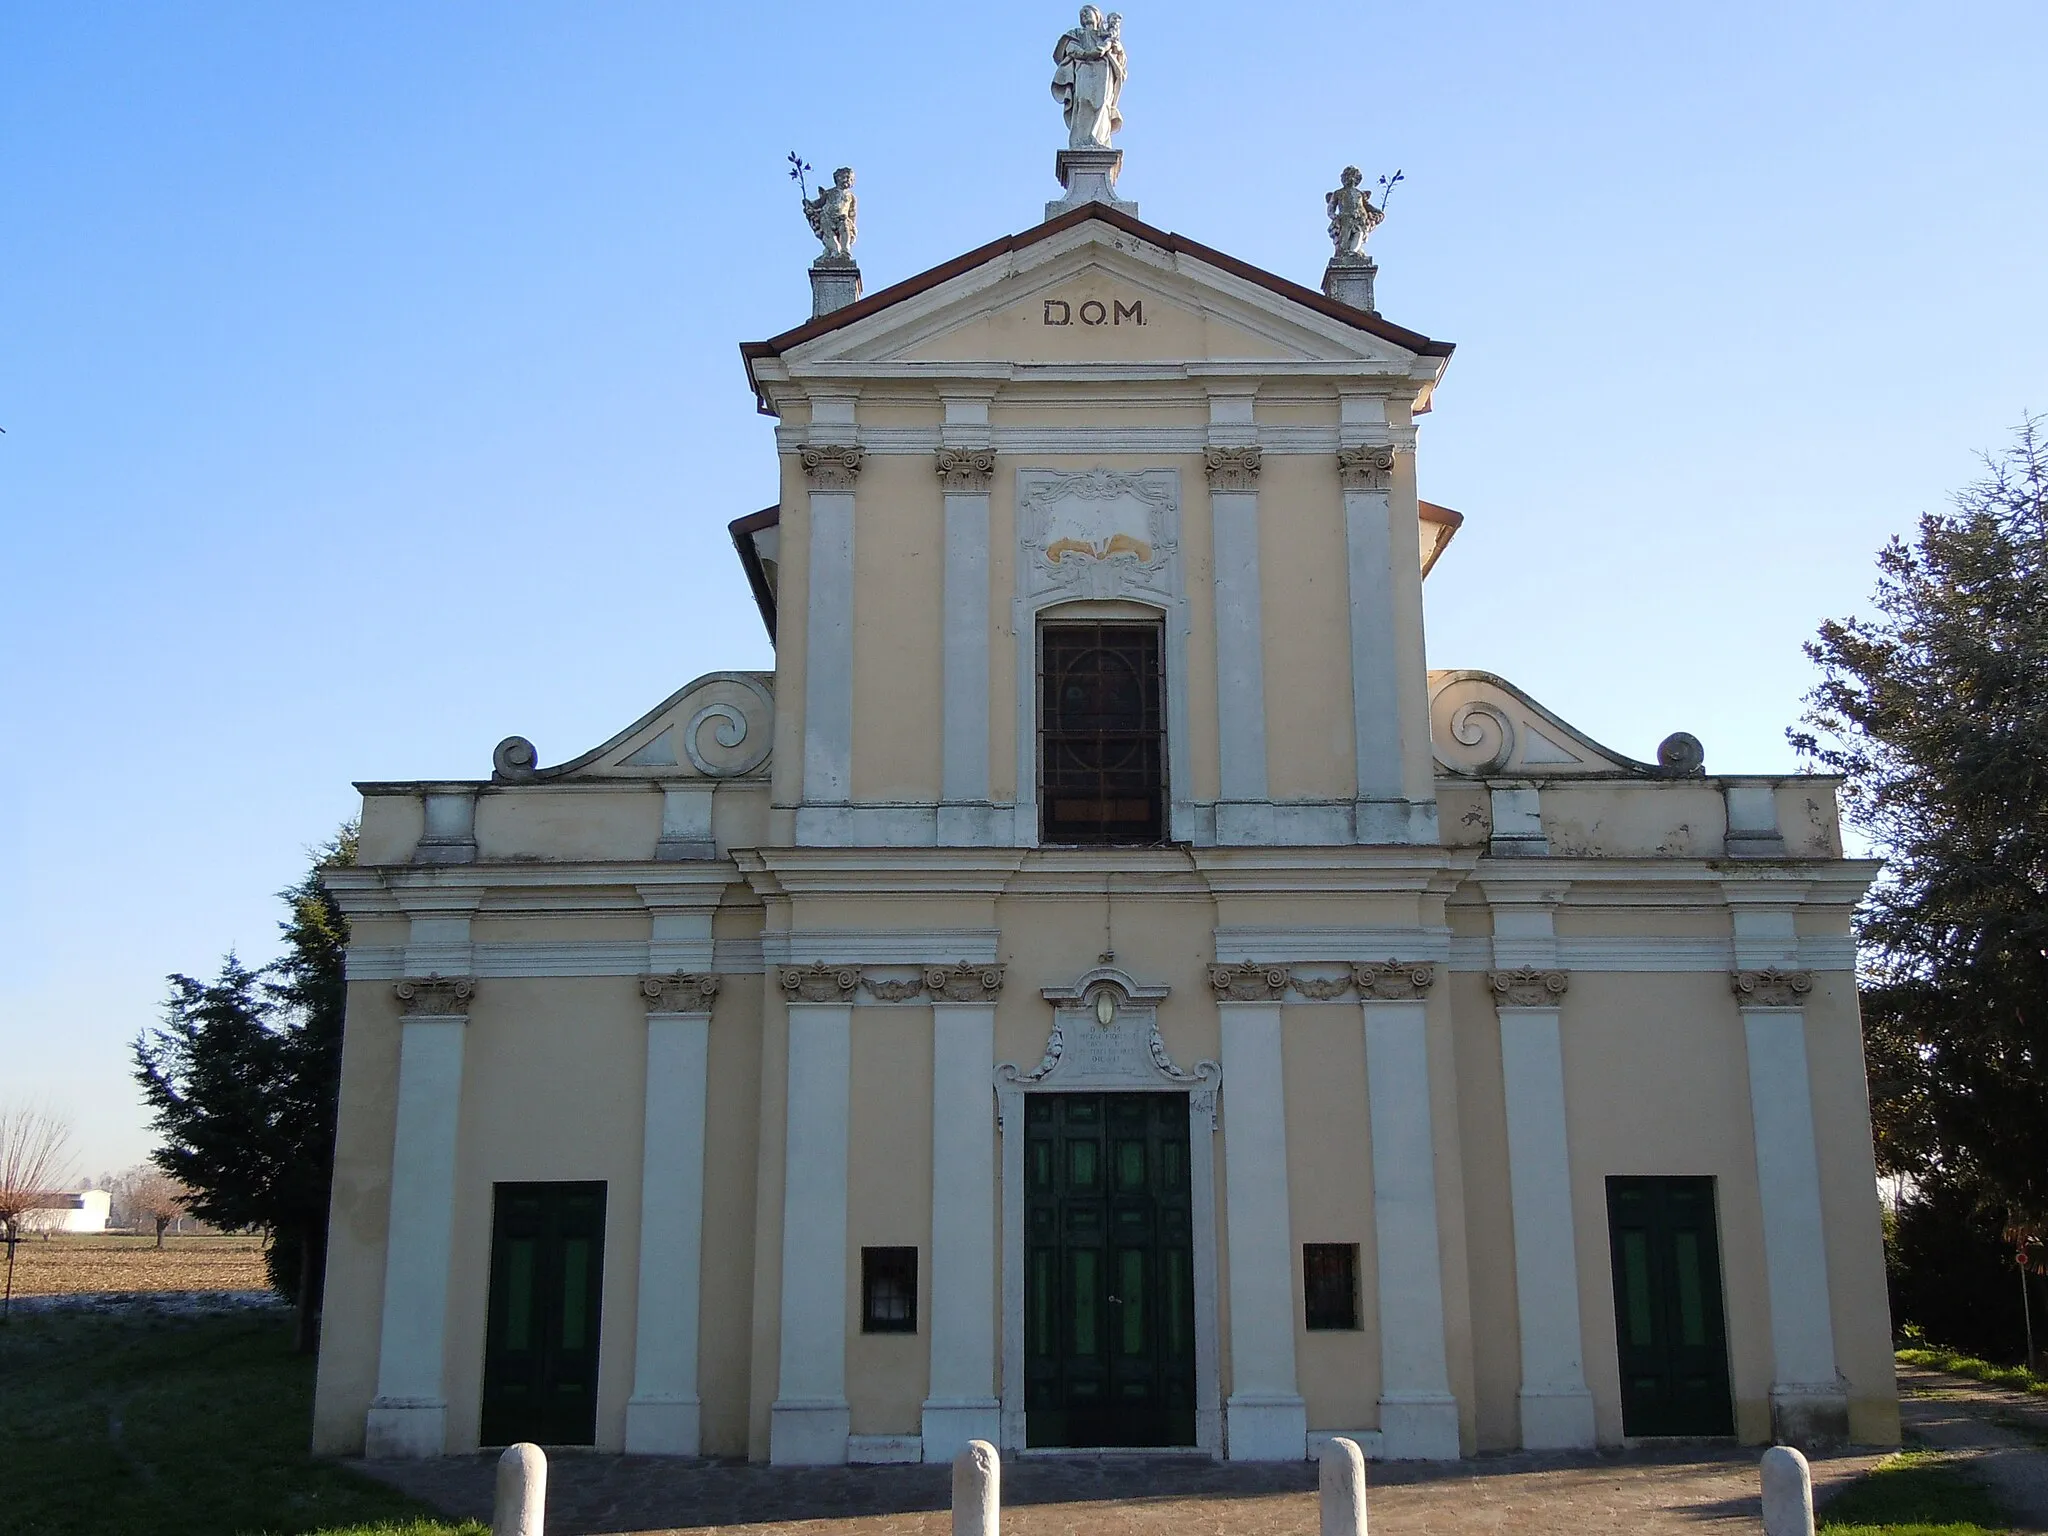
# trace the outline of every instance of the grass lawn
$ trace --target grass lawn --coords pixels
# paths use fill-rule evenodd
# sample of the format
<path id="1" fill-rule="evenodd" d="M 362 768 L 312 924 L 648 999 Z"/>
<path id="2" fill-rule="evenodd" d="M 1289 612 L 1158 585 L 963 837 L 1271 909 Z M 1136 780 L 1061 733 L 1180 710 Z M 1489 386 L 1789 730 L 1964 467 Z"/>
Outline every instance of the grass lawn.
<path id="1" fill-rule="evenodd" d="M 1991 1384 L 2048 1397 L 2048 1380 L 2019 1366 L 1999 1366 L 1977 1358 L 1944 1349 L 1929 1347 L 1914 1347 L 1898 1350 L 1895 1357 L 1902 1364 L 1946 1372 Z"/>
<path id="2" fill-rule="evenodd" d="M 1980 1484 L 1928 1452 L 1910 1451 L 1891 1457 L 1829 1501 L 1819 1511 L 1816 1527 L 1832 1536 L 1987 1536 L 2009 1530 L 2011 1524 L 2000 1504 Z"/>
<path id="3" fill-rule="evenodd" d="M 395 1491 L 307 1454 L 314 1366 L 290 1352 L 290 1320 L 277 1312 L 177 1319 L 141 1308 L 115 1315 L 17 1314 L 0 1332 L 0 1527 L 13 1536 L 295 1536 L 383 1533 L 407 1536 L 483 1536 L 483 1526 L 450 1524 Z"/>

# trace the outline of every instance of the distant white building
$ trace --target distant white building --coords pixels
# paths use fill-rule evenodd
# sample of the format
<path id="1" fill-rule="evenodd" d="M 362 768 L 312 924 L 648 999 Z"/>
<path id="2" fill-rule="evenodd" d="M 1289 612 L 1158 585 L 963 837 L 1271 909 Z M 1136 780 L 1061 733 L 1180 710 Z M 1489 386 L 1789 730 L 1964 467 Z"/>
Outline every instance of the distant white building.
<path id="1" fill-rule="evenodd" d="M 108 1228 L 112 1195 L 106 1190 L 88 1190 L 80 1192 L 52 1192 L 40 1197 L 41 1203 L 23 1215 L 24 1230 L 40 1233 L 102 1233 Z"/>

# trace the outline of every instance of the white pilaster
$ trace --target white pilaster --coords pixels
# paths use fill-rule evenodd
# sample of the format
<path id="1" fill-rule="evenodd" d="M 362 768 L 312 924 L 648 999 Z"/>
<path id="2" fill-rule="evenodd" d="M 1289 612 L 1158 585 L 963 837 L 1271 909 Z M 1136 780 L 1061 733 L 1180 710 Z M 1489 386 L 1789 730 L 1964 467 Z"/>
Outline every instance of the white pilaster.
<path id="1" fill-rule="evenodd" d="M 994 1376 L 996 1365 L 995 1176 L 994 1003 L 934 1003 L 933 1156 L 929 1394 L 922 1413 L 923 1457 L 926 1462 L 948 1462 L 973 1440 L 1000 1441 L 1001 1417 Z"/>
<path id="2" fill-rule="evenodd" d="M 936 836 L 944 846 L 980 846 L 996 842 L 997 830 L 990 800 L 990 668 L 989 505 L 995 458 L 987 449 L 941 448 L 936 455 L 944 502 L 945 538 L 942 634 L 942 797 Z"/>
<path id="3" fill-rule="evenodd" d="M 1530 1449 L 1588 1448 L 1596 1444 L 1593 1400 L 1586 1385 L 1562 1059 L 1561 1008 L 1570 978 L 1559 966 L 1553 909 L 1566 891 L 1564 883 L 1536 889 L 1516 881 L 1485 886 L 1494 914 L 1492 994 L 1498 1011 L 1504 1081 L 1521 1365 L 1519 1401 L 1523 1446 Z"/>
<path id="4" fill-rule="evenodd" d="M 1559 1008 L 1502 1005 L 1499 1011 L 1505 1094 L 1522 1377 L 1519 1397 L 1523 1446 L 1530 1449 L 1588 1448 L 1596 1444 L 1593 1401 L 1585 1382 L 1562 1063 Z"/>
<path id="5" fill-rule="evenodd" d="M 435 1457 L 445 1450 L 444 1344 L 454 1209 L 455 1171 L 466 1013 L 420 1012 L 403 1018 L 376 1395 L 366 1417 L 365 1454 L 370 1457 Z M 439 983 L 440 994 L 447 995 L 450 983 Z"/>
<path id="6" fill-rule="evenodd" d="M 1847 1436 L 1847 1398 L 1836 1368 L 1818 1165 L 1803 1015 L 1799 1007 L 1744 1007 L 1743 1014 L 1763 1222 L 1774 1363 L 1770 1396 L 1774 1438 L 1798 1442 Z"/>
<path id="7" fill-rule="evenodd" d="M 1722 889 L 1731 907 L 1737 969 L 1734 981 L 1744 1027 L 1762 1218 L 1774 1364 L 1770 1396 L 1773 1438 L 1798 1443 L 1847 1438 L 1847 1392 L 1837 1371 L 1803 1004 L 1812 979 L 1797 967 L 1796 907 L 1806 888 L 1800 882 L 1728 882 Z"/>
<path id="8" fill-rule="evenodd" d="M 1383 1455 L 1388 1459 L 1453 1459 L 1460 1455 L 1458 1407 L 1448 1388 L 1425 1009 L 1421 999 L 1363 1003 L 1372 1152 L 1382 1385 L 1380 1412 Z"/>
<path id="9" fill-rule="evenodd" d="M 634 1388 L 626 1410 L 625 1448 L 628 1453 L 695 1456 L 700 1451 L 699 1320 L 709 1012 L 649 1012 L 647 1020 L 645 1107 Z"/>
<path id="10" fill-rule="evenodd" d="M 1306 1455 L 1306 1411 L 1297 1389 L 1291 1228 L 1289 1207 L 1280 1007 L 1279 1002 L 1220 1002 L 1224 1083 L 1224 1121 L 1232 1372 L 1233 1390 L 1227 1403 L 1228 1453 L 1231 1460 L 1301 1461 Z"/>
<path id="11" fill-rule="evenodd" d="M 859 447 L 808 447 L 800 455 L 810 482 L 804 700 L 803 806 L 838 807 L 850 803 L 853 702 L 855 482 L 863 455 Z M 818 841 L 845 820 L 830 813 L 807 816 L 799 809 L 798 842 Z"/>
<path id="12" fill-rule="evenodd" d="M 1263 455 L 1256 446 L 1217 446 L 1206 452 L 1214 545 L 1213 574 L 1218 680 L 1220 799 L 1217 808 L 1217 839 L 1221 844 L 1271 842 L 1274 830 L 1269 812 L 1259 549 L 1258 479 Z M 1238 438 L 1251 432 L 1249 397 L 1212 398 L 1212 432 Z M 1218 426 L 1215 419 L 1219 413 L 1246 418 Z"/>
<path id="13" fill-rule="evenodd" d="M 771 1408 L 770 1461 L 781 1466 L 844 1464 L 851 1417 L 845 1393 L 845 1348 L 848 1137 L 850 1106 L 850 1006 L 837 1003 L 791 1003 L 788 1008 L 788 1078 L 778 1397 Z"/>
<path id="14" fill-rule="evenodd" d="M 1342 452 L 1339 461 L 1345 516 L 1356 775 L 1356 838 L 1361 843 L 1402 843 L 1410 840 L 1401 740 L 1401 691 L 1394 617 L 1394 580 L 1390 509 L 1393 448 L 1366 447 Z"/>

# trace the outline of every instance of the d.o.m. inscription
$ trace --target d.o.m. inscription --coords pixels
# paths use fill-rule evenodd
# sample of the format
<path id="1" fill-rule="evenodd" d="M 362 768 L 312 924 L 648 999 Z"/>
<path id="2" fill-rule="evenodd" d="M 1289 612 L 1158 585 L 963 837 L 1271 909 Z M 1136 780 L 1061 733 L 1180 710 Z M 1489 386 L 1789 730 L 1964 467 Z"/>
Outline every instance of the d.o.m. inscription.
<path id="1" fill-rule="evenodd" d="M 1062 327 L 1076 324 L 1091 327 L 1106 325 L 1119 326 L 1124 324 L 1145 325 L 1142 299 L 1127 302 L 1114 298 L 1107 304 L 1100 300 L 1091 299 L 1075 304 L 1067 300 L 1046 299 L 1043 308 L 1043 325 L 1051 327 Z"/>

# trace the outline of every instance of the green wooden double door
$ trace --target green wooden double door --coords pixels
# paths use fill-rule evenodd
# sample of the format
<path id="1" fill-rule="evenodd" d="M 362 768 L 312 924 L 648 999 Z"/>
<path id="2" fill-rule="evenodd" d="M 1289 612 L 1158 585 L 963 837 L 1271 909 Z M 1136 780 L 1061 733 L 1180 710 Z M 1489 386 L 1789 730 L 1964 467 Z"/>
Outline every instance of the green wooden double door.
<path id="1" fill-rule="evenodd" d="M 1025 1112 L 1025 1404 L 1027 1445 L 1102 1447 L 1193 1445 L 1195 1441 L 1195 1367 L 1188 1096 L 1177 1093 L 1029 1095 Z"/>
<path id="2" fill-rule="evenodd" d="M 1611 1252 L 1624 1433 L 1630 1436 L 1720 1436 L 1734 1433 L 1716 1216 L 1715 1181 L 1709 1177 L 1612 1177 L 1607 1180 Z"/>
<path id="3" fill-rule="evenodd" d="M 594 1444 L 598 1376 L 606 1186 L 603 1182 L 498 1183 L 495 1190 L 480 1439 L 487 1447 L 529 1441 L 545 1445 Z"/>

